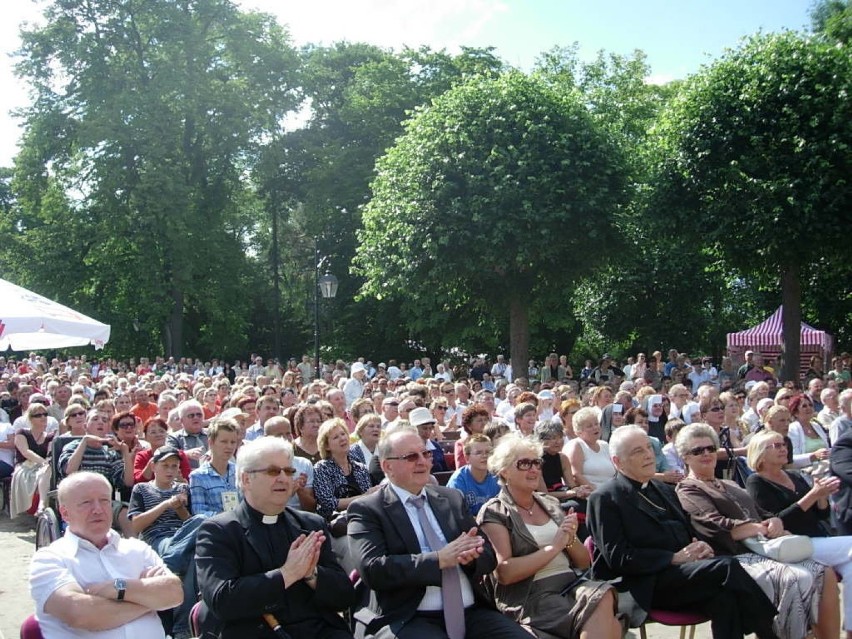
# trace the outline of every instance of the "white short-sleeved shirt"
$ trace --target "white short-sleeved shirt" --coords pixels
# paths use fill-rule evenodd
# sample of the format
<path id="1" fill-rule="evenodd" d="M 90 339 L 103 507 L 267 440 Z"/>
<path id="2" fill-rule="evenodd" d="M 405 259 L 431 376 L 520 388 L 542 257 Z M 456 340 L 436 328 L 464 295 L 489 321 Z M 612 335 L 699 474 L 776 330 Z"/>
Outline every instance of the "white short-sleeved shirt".
<path id="1" fill-rule="evenodd" d="M 108 535 L 108 544 L 100 549 L 69 531 L 61 538 L 36 552 L 30 564 L 30 593 L 36 604 L 36 613 L 43 636 L 47 639 L 72 638 L 101 639 L 164 639 L 165 633 L 158 615 L 153 611 L 117 628 L 97 632 L 70 628 L 57 618 L 44 612 L 45 603 L 58 588 L 70 584 L 77 584 L 84 590 L 94 584 L 119 578 L 138 579 L 144 570 L 153 566 L 165 567 L 163 562 L 150 546 L 138 539 L 124 539 L 111 529 Z"/>

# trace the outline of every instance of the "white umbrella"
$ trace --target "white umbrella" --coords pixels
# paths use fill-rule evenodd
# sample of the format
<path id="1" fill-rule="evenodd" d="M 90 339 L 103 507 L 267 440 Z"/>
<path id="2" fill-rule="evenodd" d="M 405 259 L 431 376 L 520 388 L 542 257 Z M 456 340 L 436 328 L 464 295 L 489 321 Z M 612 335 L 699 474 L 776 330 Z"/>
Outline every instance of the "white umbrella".
<path id="1" fill-rule="evenodd" d="M 62 348 L 76 346 L 92 345 L 100 350 L 109 339 L 111 327 L 0 278 L 0 350 L 12 349 L 18 351 Z"/>

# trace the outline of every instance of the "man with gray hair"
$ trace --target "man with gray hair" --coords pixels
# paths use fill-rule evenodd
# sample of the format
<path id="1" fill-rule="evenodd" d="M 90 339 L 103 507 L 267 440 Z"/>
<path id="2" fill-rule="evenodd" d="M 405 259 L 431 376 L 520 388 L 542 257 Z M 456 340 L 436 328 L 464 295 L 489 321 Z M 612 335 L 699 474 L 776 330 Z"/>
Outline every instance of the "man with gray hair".
<path id="1" fill-rule="evenodd" d="M 496 569 L 496 556 L 489 540 L 479 532 L 459 490 L 430 485 L 431 454 L 416 431 L 403 428 L 384 437 L 377 446 L 377 455 L 388 481 L 379 491 L 355 501 L 348 507 L 350 551 L 359 568 L 359 573 L 373 592 L 369 607 L 358 611 L 355 616 L 376 639 L 418 639 L 428 637 L 438 639 L 529 639 L 529 635 L 512 620 L 498 612 L 481 584 L 481 578 Z"/>
<path id="2" fill-rule="evenodd" d="M 296 489 L 296 469 L 293 465 L 293 450 L 291 444 L 280 437 L 263 437 L 243 445 L 237 459 L 237 479 L 245 499 L 233 510 L 214 516 L 200 526 L 196 542 L 196 563 L 202 602 L 199 614 L 202 636 L 226 639 L 292 637 L 319 637 L 331 639 L 352 639 L 347 624 L 338 613 L 353 603 L 354 591 L 348 577 L 335 560 L 324 521 L 318 515 L 288 508 L 287 504 Z"/>
<path id="3" fill-rule="evenodd" d="M 595 542 L 594 565 L 595 578 L 610 580 L 621 578 L 617 589 L 629 592 L 640 609 L 631 615 L 631 625 L 640 625 L 652 608 L 672 610 L 685 609 L 702 613 L 710 618 L 713 639 L 739 639 L 752 632 L 762 639 L 773 637 L 772 623 L 777 611 L 771 602 L 733 556 L 715 557 L 712 548 L 705 541 L 699 541 L 672 488 L 653 479 L 656 469 L 655 454 L 646 432 L 638 426 L 626 425 L 615 430 L 609 442 L 612 461 L 618 471 L 616 477 L 596 489 L 588 499 L 587 524 Z"/>
<path id="4" fill-rule="evenodd" d="M 203 408 L 197 400 L 189 400 L 184 402 L 177 408 L 182 428 L 176 432 L 168 436 L 168 444 L 185 452 L 192 469 L 198 468 L 202 458 L 209 449 L 209 442 L 207 434 L 203 431 L 204 423 L 204 417 Z"/>
<path id="5" fill-rule="evenodd" d="M 852 429 L 852 389 L 845 389 L 839 396 L 839 408 L 840 414 L 831 424 L 829 430 L 829 440 L 832 445 L 838 441 L 844 432 Z"/>

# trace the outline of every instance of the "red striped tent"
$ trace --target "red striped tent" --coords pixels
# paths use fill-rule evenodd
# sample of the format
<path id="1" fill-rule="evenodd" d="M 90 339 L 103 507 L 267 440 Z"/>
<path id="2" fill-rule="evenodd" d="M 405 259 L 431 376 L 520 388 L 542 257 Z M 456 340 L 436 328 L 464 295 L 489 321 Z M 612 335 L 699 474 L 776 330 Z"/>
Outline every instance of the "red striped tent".
<path id="1" fill-rule="evenodd" d="M 781 354 L 782 338 L 782 307 L 780 307 L 768 318 L 760 324 L 743 331 L 727 334 L 727 345 L 728 353 L 736 362 L 743 363 L 745 351 L 750 350 L 760 352 L 768 363 Z M 833 351 L 833 336 L 802 321 L 801 325 L 800 368 L 802 372 L 808 369 L 811 356 L 819 355 L 823 358 L 824 366 L 830 363 L 830 358 Z"/>

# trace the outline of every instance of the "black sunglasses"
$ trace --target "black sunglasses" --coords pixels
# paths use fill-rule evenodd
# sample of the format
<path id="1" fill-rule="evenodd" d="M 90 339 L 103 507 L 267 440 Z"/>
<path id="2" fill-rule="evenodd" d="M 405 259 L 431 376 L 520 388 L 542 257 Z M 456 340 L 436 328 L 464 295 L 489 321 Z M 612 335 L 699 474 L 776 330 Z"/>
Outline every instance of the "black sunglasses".
<path id="1" fill-rule="evenodd" d="M 537 458 L 531 459 L 527 458 L 523 458 L 517 460 L 515 464 L 517 469 L 523 471 L 529 470 L 533 467 L 540 469 L 543 462 L 541 458 Z"/>
<path id="2" fill-rule="evenodd" d="M 706 453 L 714 453 L 717 451 L 717 447 L 714 445 L 709 445 L 705 446 L 701 446 L 690 449 L 687 452 L 688 455 L 695 456 L 700 456 Z"/>

